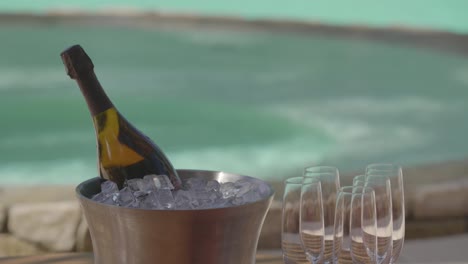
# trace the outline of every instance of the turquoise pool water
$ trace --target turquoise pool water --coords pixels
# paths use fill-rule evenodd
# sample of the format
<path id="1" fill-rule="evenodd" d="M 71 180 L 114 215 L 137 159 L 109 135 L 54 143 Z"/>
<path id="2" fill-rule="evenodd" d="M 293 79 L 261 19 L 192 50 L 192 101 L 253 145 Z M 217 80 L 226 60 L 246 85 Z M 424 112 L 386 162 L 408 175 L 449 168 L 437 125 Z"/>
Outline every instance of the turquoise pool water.
<path id="1" fill-rule="evenodd" d="M 76 183 L 97 174 L 94 132 L 88 111 L 76 84 L 66 76 L 59 54 L 67 46 L 80 43 L 92 57 L 102 84 L 123 114 L 162 147 L 177 168 L 221 170 L 255 176 L 266 179 L 279 179 L 299 173 L 304 165 L 319 163 L 334 164 L 345 170 L 354 170 L 374 161 L 392 161 L 406 165 L 463 158 L 468 157 L 467 124 L 468 76 L 468 59 L 456 55 L 407 46 L 337 38 L 241 31 L 134 29 L 103 27 L 9 25 L 0 27 L 0 111 L 2 123 L 0 131 L 0 183 L 7 184 L 44 182 L 53 183 Z"/>

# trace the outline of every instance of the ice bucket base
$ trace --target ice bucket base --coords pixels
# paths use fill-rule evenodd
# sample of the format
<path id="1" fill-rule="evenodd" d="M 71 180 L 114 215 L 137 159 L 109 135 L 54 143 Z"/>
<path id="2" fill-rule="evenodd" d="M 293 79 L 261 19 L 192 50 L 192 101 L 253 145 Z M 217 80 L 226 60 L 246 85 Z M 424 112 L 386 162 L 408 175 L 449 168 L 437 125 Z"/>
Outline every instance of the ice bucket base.
<path id="1" fill-rule="evenodd" d="M 100 264 L 229 264 L 251 264 L 255 263 L 256 248 L 260 233 L 266 214 L 274 196 L 274 191 L 270 186 L 271 194 L 263 200 L 240 206 L 225 208 L 197 210 L 149 210 L 119 207 L 97 203 L 89 199 L 95 194 L 99 192 L 102 179 L 94 178 L 81 183 L 76 189 L 77 195 L 82 207 L 89 226 L 93 247 L 95 263 Z M 186 170 L 178 170 L 179 176 L 183 179 L 194 177 L 204 177 L 208 179 L 215 179 L 222 182 L 246 179 L 264 184 L 266 183 L 256 178 L 214 171 Z"/>

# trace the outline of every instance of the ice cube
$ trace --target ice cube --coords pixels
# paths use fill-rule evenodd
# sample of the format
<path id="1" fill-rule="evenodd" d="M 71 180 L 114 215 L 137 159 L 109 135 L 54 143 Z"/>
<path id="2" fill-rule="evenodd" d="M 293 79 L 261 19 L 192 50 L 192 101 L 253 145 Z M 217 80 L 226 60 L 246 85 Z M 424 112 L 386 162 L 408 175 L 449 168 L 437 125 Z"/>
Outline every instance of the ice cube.
<path id="1" fill-rule="evenodd" d="M 101 192 L 92 197 L 92 200 L 97 202 L 106 204 L 111 205 L 115 205 L 113 198 L 113 194 L 116 194 L 114 193 L 110 194 L 106 194 Z"/>
<path id="2" fill-rule="evenodd" d="M 199 209 L 218 208 L 241 205 L 257 201 L 270 194 L 270 189 L 268 185 L 249 180 L 240 180 L 236 182 L 230 182 L 220 183 L 215 180 L 209 180 L 199 177 L 190 178 L 184 182 L 185 189 L 173 191 L 173 186 L 168 177 L 164 175 L 147 175 L 142 179 L 131 179 L 126 181 L 126 186 L 119 192 L 116 184 L 112 182 L 108 181 L 102 186 L 103 192 L 96 195 L 91 199 L 100 202 L 120 206 L 162 210 L 173 209 L 185 210 L 190 209 Z"/>
<path id="3" fill-rule="evenodd" d="M 139 208 L 146 209 L 163 209 L 163 208 L 158 201 L 158 197 L 157 196 L 154 192 L 150 192 L 145 196 L 141 196 L 139 199 Z"/>
<path id="4" fill-rule="evenodd" d="M 118 188 L 117 184 L 114 182 L 107 180 L 108 181 L 104 181 L 101 185 L 101 191 L 103 194 L 108 195 L 115 193 L 119 191 Z"/>
<path id="5" fill-rule="evenodd" d="M 237 195 L 234 199 L 233 198 L 231 202 L 233 205 L 237 205 L 238 206 L 244 204 L 244 198 L 241 196 L 237 197 Z"/>
<path id="6" fill-rule="evenodd" d="M 239 180 L 233 184 L 229 183 L 225 183 L 222 189 L 223 195 L 226 198 L 231 197 L 231 203 L 234 205 L 241 205 L 257 201 L 268 194 L 269 194 L 269 186 L 248 180 Z"/>
<path id="7" fill-rule="evenodd" d="M 130 207 L 132 207 L 139 208 L 141 203 L 146 199 L 146 196 L 148 196 L 148 192 L 140 191 L 135 191 L 137 192 L 133 192 L 134 200 L 133 204 L 130 205 Z"/>
<path id="8" fill-rule="evenodd" d="M 249 203 L 255 202 L 261 199 L 261 197 L 262 197 L 258 191 L 258 189 L 251 189 L 241 195 L 238 193 L 234 199 L 232 199 L 232 204 L 235 205 L 241 205 Z"/>
<path id="9" fill-rule="evenodd" d="M 165 175 L 157 175 L 151 174 L 153 175 L 146 175 L 143 179 L 148 182 L 151 182 L 154 187 L 158 189 L 166 189 L 173 190 L 174 188 L 173 184 L 172 183 L 169 178 Z"/>
<path id="10" fill-rule="evenodd" d="M 174 193 L 174 194 L 176 209 L 194 209 L 198 207 L 199 206 L 199 202 L 198 201 L 193 193 L 193 192 L 186 190 L 180 190 Z"/>
<path id="11" fill-rule="evenodd" d="M 172 193 L 172 191 L 168 189 L 158 189 L 155 193 L 157 196 L 157 200 L 159 204 L 160 205 L 165 209 L 173 209 L 175 206 L 175 202 Z"/>
<path id="12" fill-rule="evenodd" d="M 222 196 L 217 199 L 213 201 L 210 208 L 219 208 L 228 207 L 232 206 L 232 199 L 224 199 Z"/>
<path id="13" fill-rule="evenodd" d="M 133 193 L 133 195 L 135 198 L 136 199 L 142 199 L 148 195 L 148 193 L 143 191 L 137 191 Z"/>
<path id="14" fill-rule="evenodd" d="M 142 189 L 145 189 L 145 185 L 146 185 L 143 179 L 137 178 L 132 179 L 126 180 L 126 186 L 129 187 L 130 190 L 134 192 L 137 191 L 142 191 Z"/>
<path id="15" fill-rule="evenodd" d="M 207 180 L 203 178 L 195 177 L 191 178 L 189 178 L 186 182 L 188 189 L 196 191 L 202 190 L 206 190 L 205 189 L 207 183 Z"/>
<path id="16" fill-rule="evenodd" d="M 132 192 L 128 187 L 124 187 L 123 190 L 122 188 L 118 194 L 117 201 L 114 201 L 120 206 L 130 206 L 135 203 L 135 199 Z"/>
<path id="17" fill-rule="evenodd" d="M 238 190 L 236 194 L 236 198 L 237 197 L 244 195 L 252 189 L 254 189 L 256 184 L 252 182 L 248 181 L 244 181 L 240 180 L 242 181 L 237 181 L 234 185 Z"/>
<path id="18" fill-rule="evenodd" d="M 219 192 L 220 187 L 220 183 L 218 181 L 214 180 L 211 180 L 207 182 L 205 188 L 206 191 L 212 191 Z"/>
<path id="19" fill-rule="evenodd" d="M 105 195 L 101 192 L 98 193 L 92 196 L 91 200 L 99 202 L 98 201 L 102 200 L 102 197 Z"/>
<path id="20" fill-rule="evenodd" d="M 270 194 L 271 191 L 269 186 L 268 185 L 264 183 L 260 183 L 259 185 L 258 183 L 257 189 L 257 193 L 258 193 L 260 197 L 259 199 L 263 197 L 265 197 Z"/>
<path id="21" fill-rule="evenodd" d="M 195 196 L 199 203 L 201 208 L 211 208 L 215 200 L 222 196 L 219 192 L 213 191 L 200 191 L 195 193 Z"/>
<path id="22" fill-rule="evenodd" d="M 220 191 L 224 199 L 227 199 L 235 197 L 239 190 L 235 185 L 234 183 L 230 182 L 224 182 L 226 183 L 222 183 L 220 187 Z"/>
<path id="23" fill-rule="evenodd" d="M 255 189 L 251 190 L 242 197 L 243 199 L 244 204 L 246 203 L 250 203 L 255 202 L 261 199 L 262 197 L 258 190 L 259 189 Z"/>
<path id="24" fill-rule="evenodd" d="M 153 180 L 150 178 L 145 178 L 147 179 L 142 179 L 141 184 L 139 188 L 140 188 L 139 190 L 144 192 L 149 193 L 156 190 L 156 187 Z"/>

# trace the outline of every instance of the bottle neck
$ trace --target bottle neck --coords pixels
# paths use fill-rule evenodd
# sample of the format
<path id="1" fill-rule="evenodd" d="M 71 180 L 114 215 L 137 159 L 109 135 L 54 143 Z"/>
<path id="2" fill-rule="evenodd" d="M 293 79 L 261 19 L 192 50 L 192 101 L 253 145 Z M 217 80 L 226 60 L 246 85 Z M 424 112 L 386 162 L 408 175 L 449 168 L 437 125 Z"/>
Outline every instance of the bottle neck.
<path id="1" fill-rule="evenodd" d="M 61 57 L 67 71 L 67 73 L 71 78 L 76 80 L 87 103 L 90 111 L 93 116 L 103 112 L 108 109 L 113 107 L 112 103 L 105 93 L 94 72 L 94 66 L 92 61 L 80 45 L 74 45 L 62 52 Z"/>
<path id="2" fill-rule="evenodd" d="M 76 76 L 76 80 L 85 99 L 92 116 L 95 116 L 113 107 L 114 107 L 111 101 L 108 97 L 104 91 L 95 74 L 93 70 L 85 73 L 81 73 Z"/>

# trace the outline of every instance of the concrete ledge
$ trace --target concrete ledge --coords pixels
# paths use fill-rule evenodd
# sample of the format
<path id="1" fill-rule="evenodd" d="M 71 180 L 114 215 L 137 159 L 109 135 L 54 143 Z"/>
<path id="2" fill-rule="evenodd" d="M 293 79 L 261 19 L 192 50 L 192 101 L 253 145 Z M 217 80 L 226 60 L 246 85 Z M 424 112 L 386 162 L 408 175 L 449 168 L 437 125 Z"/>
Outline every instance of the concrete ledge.
<path id="1" fill-rule="evenodd" d="M 80 207 L 77 201 L 72 201 L 68 202 L 57 202 L 41 203 L 17 204 L 10 207 L 8 218 L 8 231 L 17 237 L 29 242 L 34 243 L 45 249 L 55 252 L 68 252 L 73 250 L 76 242 L 76 232 L 81 219 L 81 212 Z"/>
<path id="2" fill-rule="evenodd" d="M 452 218 L 468 216 L 468 179 L 454 181 L 443 183 L 426 185 L 416 189 L 413 195 L 412 208 L 413 206 L 413 216 L 415 219 Z"/>
<path id="3" fill-rule="evenodd" d="M 455 218 L 451 219 L 427 220 L 411 221 L 407 221 L 406 226 L 405 239 L 416 239 L 427 238 L 440 237 L 459 234 L 468 233 L 468 218 Z"/>
<path id="4" fill-rule="evenodd" d="M 75 186 L 67 185 L 48 185 L 44 186 L 0 186 L 0 200 L 3 205 L 8 207 L 13 204 L 24 203 L 38 203 L 43 202 L 66 201 L 71 201 L 76 200 L 75 195 Z"/>
<path id="5" fill-rule="evenodd" d="M 17 256 L 33 255 L 43 253 L 46 252 L 33 243 L 28 242 L 8 234 L 0 234 L 0 257 Z"/>

